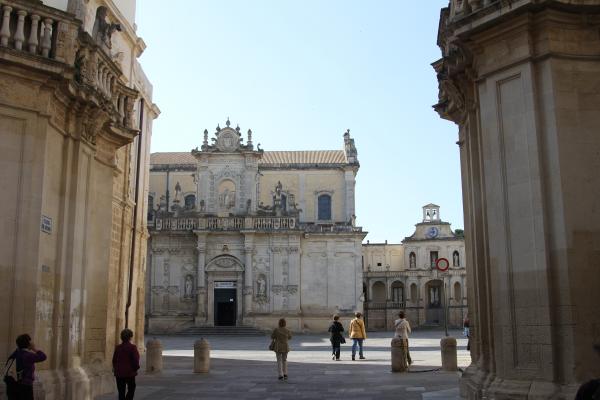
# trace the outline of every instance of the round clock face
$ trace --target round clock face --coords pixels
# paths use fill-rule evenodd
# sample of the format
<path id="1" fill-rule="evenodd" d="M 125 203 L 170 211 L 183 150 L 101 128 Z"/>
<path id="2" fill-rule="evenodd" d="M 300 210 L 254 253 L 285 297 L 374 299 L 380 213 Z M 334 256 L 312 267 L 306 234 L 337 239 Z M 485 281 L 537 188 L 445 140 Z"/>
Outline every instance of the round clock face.
<path id="1" fill-rule="evenodd" d="M 429 238 L 435 238 L 439 235 L 439 231 L 437 227 L 429 227 L 426 232 L 426 236 Z"/>

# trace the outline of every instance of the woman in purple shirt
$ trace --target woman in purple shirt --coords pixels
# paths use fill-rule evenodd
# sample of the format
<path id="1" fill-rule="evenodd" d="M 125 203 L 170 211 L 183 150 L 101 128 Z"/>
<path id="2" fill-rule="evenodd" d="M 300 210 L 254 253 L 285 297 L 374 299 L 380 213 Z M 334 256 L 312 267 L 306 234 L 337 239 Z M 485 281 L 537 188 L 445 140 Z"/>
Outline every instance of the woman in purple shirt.
<path id="1" fill-rule="evenodd" d="M 36 349 L 35 345 L 28 334 L 23 334 L 17 337 L 16 342 L 18 349 L 13 352 L 9 358 L 15 360 L 16 365 L 18 390 L 17 391 L 18 395 L 17 399 L 22 400 L 33 400 L 33 386 L 35 367 L 35 363 L 42 362 L 48 357 L 41 351 Z"/>

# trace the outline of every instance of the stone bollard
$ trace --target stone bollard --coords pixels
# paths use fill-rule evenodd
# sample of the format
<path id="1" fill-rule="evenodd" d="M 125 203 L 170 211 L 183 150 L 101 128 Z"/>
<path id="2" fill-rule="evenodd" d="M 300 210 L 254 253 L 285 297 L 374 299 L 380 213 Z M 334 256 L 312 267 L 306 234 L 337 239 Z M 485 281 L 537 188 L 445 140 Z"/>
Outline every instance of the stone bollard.
<path id="1" fill-rule="evenodd" d="M 399 338 L 394 338 L 391 342 L 391 356 L 392 372 L 406 372 L 408 369 L 406 352 L 407 352 L 406 342 Z"/>
<path id="2" fill-rule="evenodd" d="M 152 339 L 147 342 L 146 347 L 146 371 L 150 373 L 162 371 L 163 364 L 162 359 L 162 353 L 163 349 L 162 344 L 159 339 Z"/>
<path id="3" fill-rule="evenodd" d="M 194 373 L 208 373 L 210 368 L 210 349 L 208 341 L 204 339 L 195 342 L 194 347 Z"/>
<path id="4" fill-rule="evenodd" d="M 443 337 L 440 342 L 441 350 L 442 366 L 442 370 L 447 371 L 457 371 L 457 342 L 455 338 L 451 337 Z"/>

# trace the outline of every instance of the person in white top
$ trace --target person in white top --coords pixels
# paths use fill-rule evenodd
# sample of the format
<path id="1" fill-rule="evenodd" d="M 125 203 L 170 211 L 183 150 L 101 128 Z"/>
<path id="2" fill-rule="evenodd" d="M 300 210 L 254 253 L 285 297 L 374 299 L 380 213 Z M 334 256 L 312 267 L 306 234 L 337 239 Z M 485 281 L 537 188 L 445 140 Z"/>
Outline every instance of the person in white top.
<path id="1" fill-rule="evenodd" d="M 399 319 L 395 320 L 394 327 L 395 325 L 395 337 L 401 339 L 405 342 L 407 362 L 410 366 L 412 362 L 408 348 L 408 341 L 409 335 L 411 331 L 410 325 L 408 321 L 405 317 L 405 313 L 401 310 L 398 315 Z"/>

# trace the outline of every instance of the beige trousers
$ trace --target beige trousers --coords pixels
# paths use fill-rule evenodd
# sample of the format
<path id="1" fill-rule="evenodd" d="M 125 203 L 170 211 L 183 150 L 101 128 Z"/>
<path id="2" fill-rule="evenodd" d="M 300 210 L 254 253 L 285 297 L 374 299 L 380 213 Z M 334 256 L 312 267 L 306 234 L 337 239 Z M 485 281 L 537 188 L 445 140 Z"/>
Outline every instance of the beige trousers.
<path id="1" fill-rule="evenodd" d="M 287 375 L 288 372 L 287 367 L 287 355 L 288 353 L 281 352 L 277 352 L 276 355 L 277 358 L 278 376 L 282 376 Z"/>

